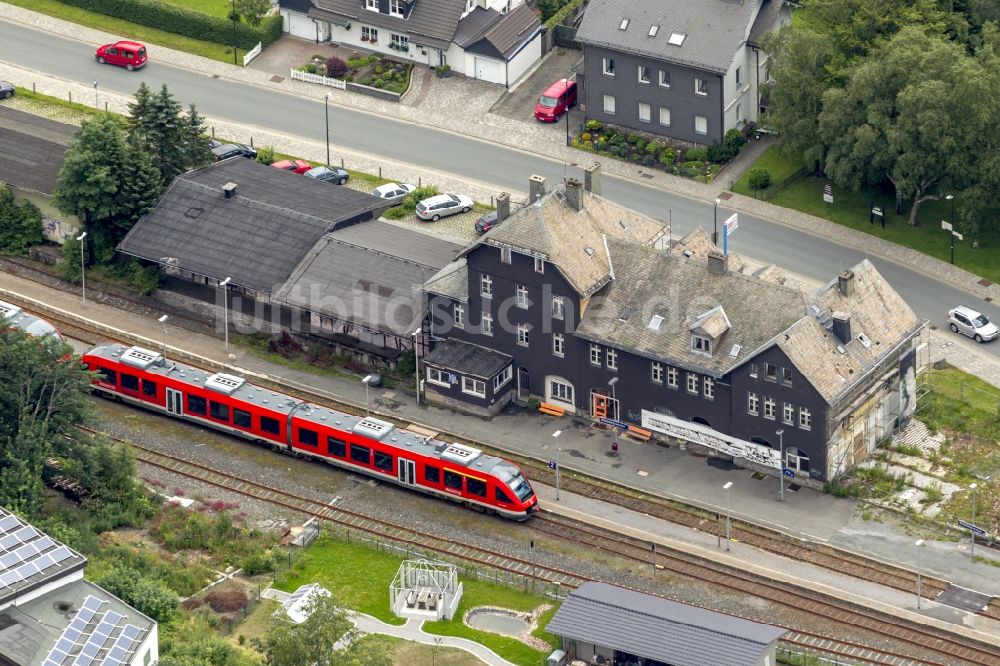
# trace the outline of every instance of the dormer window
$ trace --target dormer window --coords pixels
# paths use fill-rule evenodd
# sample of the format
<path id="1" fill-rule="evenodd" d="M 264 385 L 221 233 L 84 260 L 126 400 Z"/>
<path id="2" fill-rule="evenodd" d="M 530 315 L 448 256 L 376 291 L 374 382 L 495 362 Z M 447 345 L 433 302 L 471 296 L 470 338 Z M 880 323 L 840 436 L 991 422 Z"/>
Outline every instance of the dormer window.
<path id="1" fill-rule="evenodd" d="M 389 11 L 390 15 L 402 17 L 404 12 L 403 0 L 390 0 L 389 7 Z"/>
<path id="2" fill-rule="evenodd" d="M 366 0 L 366 9 L 378 12 L 379 10 L 379 0 Z"/>
<path id="3" fill-rule="evenodd" d="M 692 334 L 691 339 L 691 350 L 700 353 L 711 354 L 711 342 L 710 338 L 703 336 Z"/>

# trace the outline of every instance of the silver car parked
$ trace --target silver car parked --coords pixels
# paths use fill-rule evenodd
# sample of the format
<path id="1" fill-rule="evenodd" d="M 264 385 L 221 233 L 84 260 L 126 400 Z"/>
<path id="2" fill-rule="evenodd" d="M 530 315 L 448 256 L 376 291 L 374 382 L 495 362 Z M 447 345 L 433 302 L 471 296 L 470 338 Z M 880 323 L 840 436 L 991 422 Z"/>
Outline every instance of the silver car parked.
<path id="1" fill-rule="evenodd" d="M 425 221 L 436 221 L 441 218 L 459 213 L 465 213 L 472 209 L 474 205 L 472 199 L 464 195 L 446 194 L 440 194 L 423 200 L 418 203 L 415 211 L 418 218 Z"/>
<path id="2" fill-rule="evenodd" d="M 949 328 L 954 332 L 959 332 L 974 339 L 978 343 L 995 339 L 1000 335 L 1000 329 L 984 315 L 966 306 L 960 306 L 948 311 Z"/>
<path id="3" fill-rule="evenodd" d="M 402 202 L 409 193 L 416 189 L 413 185 L 407 184 L 388 183 L 377 187 L 372 192 L 373 196 L 381 199 L 393 205 L 397 205 Z"/>

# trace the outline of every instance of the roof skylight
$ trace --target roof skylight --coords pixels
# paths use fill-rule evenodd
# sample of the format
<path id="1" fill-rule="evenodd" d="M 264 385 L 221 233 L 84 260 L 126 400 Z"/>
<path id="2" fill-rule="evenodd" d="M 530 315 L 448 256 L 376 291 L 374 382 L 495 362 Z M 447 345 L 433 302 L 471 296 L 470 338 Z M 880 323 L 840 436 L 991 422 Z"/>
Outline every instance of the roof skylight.
<path id="1" fill-rule="evenodd" d="M 686 34 L 673 32 L 668 41 L 669 45 L 681 46 L 686 38 Z"/>
<path id="2" fill-rule="evenodd" d="M 650 37 L 655 37 L 658 31 L 659 26 L 657 25 L 652 25 L 649 30 L 648 35 Z"/>
<path id="3" fill-rule="evenodd" d="M 624 31 L 625 30 L 626 30 L 629 24 L 630 20 L 631 19 L 625 18 L 623 18 L 620 25 L 620 30 Z"/>

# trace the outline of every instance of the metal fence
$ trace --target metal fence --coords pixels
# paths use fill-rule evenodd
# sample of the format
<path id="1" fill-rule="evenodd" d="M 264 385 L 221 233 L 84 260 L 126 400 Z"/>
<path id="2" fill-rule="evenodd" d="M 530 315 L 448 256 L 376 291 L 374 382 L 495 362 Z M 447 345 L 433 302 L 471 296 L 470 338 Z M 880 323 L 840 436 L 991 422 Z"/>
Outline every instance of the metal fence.
<path id="1" fill-rule="evenodd" d="M 346 90 L 346 82 L 340 79 L 331 78 L 297 70 L 293 68 L 291 71 L 291 78 L 294 80 L 299 80 L 312 83 L 316 83 L 330 87 Z"/>
<path id="2" fill-rule="evenodd" d="M 819 656 L 815 654 L 802 652 L 788 648 L 780 647 L 776 648 L 776 660 L 778 664 L 783 664 L 789 666 L 855 666 L 858 662 L 841 659 L 834 657 Z"/>

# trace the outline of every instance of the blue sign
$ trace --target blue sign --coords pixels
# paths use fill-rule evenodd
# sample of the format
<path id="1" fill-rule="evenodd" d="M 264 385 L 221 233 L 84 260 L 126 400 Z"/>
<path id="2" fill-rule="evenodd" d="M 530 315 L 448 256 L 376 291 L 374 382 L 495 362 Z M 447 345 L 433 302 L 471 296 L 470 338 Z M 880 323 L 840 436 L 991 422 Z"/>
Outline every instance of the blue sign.
<path id="1" fill-rule="evenodd" d="M 557 469 L 557 465 L 558 466 L 556 461 L 549 461 L 548 464 L 549 468 L 554 470 Z"/>
<path id="2" fill-rule="evenodd" d="M 986 530 L 964 520 L 959 520 L 958 522 L 960 526 L 980 536 L 986 536 Z"/>
<path id="3" fill-rule="evenodd" d="M 611 426 L 621 430 L 627 430 L 629 426 L 624 422 L 608 418 L 600 418 L 599 420 L 602 424 Z"/>
<path id="4" fill-rule="evenodd" d="M 783 472 L 784 476 L 790 477 L 794 477 L 794 471 L 788 468 L 783 468 Z"/>

